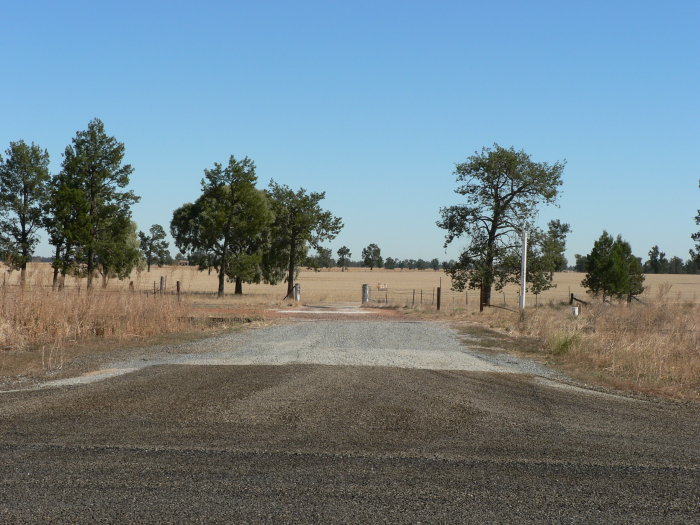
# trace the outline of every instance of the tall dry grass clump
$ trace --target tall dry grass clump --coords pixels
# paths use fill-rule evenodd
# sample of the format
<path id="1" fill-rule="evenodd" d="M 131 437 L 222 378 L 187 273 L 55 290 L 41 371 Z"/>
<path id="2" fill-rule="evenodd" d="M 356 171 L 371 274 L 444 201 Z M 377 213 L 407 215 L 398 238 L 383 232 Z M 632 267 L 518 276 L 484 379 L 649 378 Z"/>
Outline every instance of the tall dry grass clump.
<path id="1" fill-rule="evenodd" d="M 667 303 L 660 296 L 657 301 L 644 304 L 594 304 L 584 306 L 579 317 L 573 317 L 569 305 L 549 306 L 528 310 L 524 321 L 518 322 L 510 312 L 490 312 L 493 322 L 500 328 L 516 329 L 520 334 L 537 337 L 544 341 L 543 350 L 557 359 L 577 375 L 603 381 L 618 387 L 631 387 L 636 390 L 657 393 L 681 399 L 700 399 L 700 305 Z"/>
<path id="2" fill-rule="evenodd" d="M 179 304 L 176 297 L 167 295 L 147 296 L 143 293 L 115 292 L 67 290 L 57 291 L 36 287 L 3 287 L 0 291 L 0 352 L 16 354 L 20 352 L 45 352 L 52 356 L 59 356 L 64 348 L 94 338 L 102 338 L 119 341 L 165 333 L 182 331 L 191 326 L 186 305 Z"/>

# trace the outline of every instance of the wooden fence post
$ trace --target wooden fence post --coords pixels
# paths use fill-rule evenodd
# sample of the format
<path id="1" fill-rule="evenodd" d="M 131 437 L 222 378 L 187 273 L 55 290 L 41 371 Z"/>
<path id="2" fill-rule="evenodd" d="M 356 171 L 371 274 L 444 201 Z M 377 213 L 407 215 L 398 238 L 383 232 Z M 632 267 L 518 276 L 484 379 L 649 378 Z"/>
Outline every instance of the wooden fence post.
<path id="1" fill-rule="evenodd" d="M 440 311 L 441 305 L 441 287 L 438 287 L 437 290 L 437 303 L 436 307 L 437 311 Z"/>
<path id="2" fill-rule="evenodd" d="M 180 301 L 180 296 L 181 288 L 180 281 L 176 281 L 176 289 L 178 304 Z"/>
<path id="3" fill-rule="evenodd" d="M 415 289 L 413 289 L 412 304 L 413 308 L 415 305 Z"/>

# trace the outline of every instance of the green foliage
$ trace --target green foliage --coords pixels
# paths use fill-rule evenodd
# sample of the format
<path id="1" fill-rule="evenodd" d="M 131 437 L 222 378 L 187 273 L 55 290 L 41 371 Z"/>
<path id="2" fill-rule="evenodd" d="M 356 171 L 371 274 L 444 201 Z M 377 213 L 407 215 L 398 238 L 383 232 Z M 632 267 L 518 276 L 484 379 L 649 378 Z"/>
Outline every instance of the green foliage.
<path id="1" fill-rule="evenodd" d="M 690 256 L 696 267 L 700 267 L 700 231 L 699 231 L 692 234 L 691 237 L 695 243 L 695 247 L 689 251 Z M 694 219 L 697 226 L 700 226 L 700 209 L 699 209 Z M 700 180 L 699 185 L 700 187 Z"/>
<path id="2" fill-rule="evenodd" d="M 577 272 L 586 272 L 587 256 L 583 256 L 579 254 L 575 254 L 575 263 L 574 270 Z"/>
<path id="3" fill-rule="evenodd" d="M 272 217 L 266 194 L 255 187 L 256 179 L 254 162 L 247 157 L 239 161 L 231 154 L 227 167 L 215 162 L 213 169 L 205 169 L 202 181 L 202 195 L 193 203 L 187 203 L 175 210 L 171 224 L 171 232 L 179 250 L 190 255 L 190 259 L 196 262 L 201 270 L 213 267 L 217 270 L 219 279 L 218 294 L 223 296 L 225 279 L 236 282 L 235 294 L 242 294 L 242 283 L 260 282 L 262 275 L 261 267 L 264 249 L 268 242 L 268 233 Z"/>
<path id="4" fill-rule="evenodd" d="M 377 244 L 372 243 L 365 247 L 362 251 L 362 255 L 363 265 L 370 267 L 370 271 L 375 267 L 381 268 L 383 265 L 383 260 L 381 256 L 381 251 Z"/>
<path id="5" fill-rule="evenodd" d="M 619 236 L 614 240 L 605 230 L 600 238 L 595 242 L 592 251 L 587 257 L 586 269 L 587 273 L 582 282 L 582 286 L 589 290 L 595 297 L 601 295 L 604 302 L 608 297 L 625 298 L 630 301 L 633 296 L 641 294 L 644 289 L 643 284 L 644 278 L 642 265 L 639 259 L 633 256 L 630 245 Z"/>
<path id="6" fill-rule="evenodd" d="M 133 268 L 137 266 L 141 258 L 140 245 L 136 231 L 137 227 L 135 223 L 122 215 L 113 218 L 111 226 L 114 235 L 108 236 L 101 240 L 97 253 L 97 267 L 102 275 L 103 281 L 103 288 L 107 286 L 108 280 L 113 277 L 123 279 L 129 276 Z M 129 221 L 124 225 L 122 221 Z"/>
<path id="7" fill-rule="evenodd" d="M 575 333 L 559 333 L 551 337 L 548 342 L 550 353 L 557 355 L 563 355 L 568 353 L 576 347 L 580 340 L 579 334 Z"/>
<path id="8" fill-rule="evenodd" d="M 555 204 L 564 166 L 563 161 L 552 164 L 533 162 L 526 153 L 494 144 L 493 150 L 486 148 L 456 166 L 455 173 L 459 185 L 455 192 L 466 198 L 466 203 L 440 209 L 441 219 L 436 224 L 447 231 L 445 246 L 463 236 L 469 238 L 469 244 L 461 253 L 458 261 L 446 271 L 451 275 L 454 289 L 477 288 L 483 283 L 485 304 L 490 304 L 491 285 L 495 283 L 497 288 L 516 279 L 518 265 L 513 266 L 513 249 L 519 245 L 518 234 L 523 228 L 533 232 L 538 204 Z"/>
<path id="9" fill-rule="evenodd" d="M 0 158 L 0 255 L 11 268 L 21 269 L 21 282 L 25 281 L 26 264 L 30 260 L 39 239 L 37 233 L 38 229 L 43 226 L 43 215 L 48 197 L 49 169 L 49 153 L 33 143 L 29 145 L 22 141 L 12 142 L 6 151 L 7 159 Z"/>
<path id="10" fill-rule="evenodd" d="M 347 246 L 343 246 L 337 250 L 338 259 L 336 264 L 341 267 L 342 271 L 346 271 L 348 263 L 351 256 L 351 252 Z"/>
<path id="11" fill-rule="evenodd" d="M 169 244 L 165 239 L 166 233 L 161 225 L 155 224 L 150 227 L 149 236 L 142 232 L 138 233 L 140 244 L 140 249 L 144 256 L 146 263 L 148 272 L 150 272 L 150 266 L 154 263 L 160 266 L 167 263 L 170 258 L 170 254 L 168 250 Z"/>
<path id="12" fill-rule="evenodd" d="M 388 257 L 384 263 L 384 268 L 390 270 L 391 270 L 395 269 L 397 265 L 397 261 L 393 258 L 392 257 Z"/>
<path id="13" fill-rule="evenodd" d="M 664 273 L 669 273 L 669 262 L 666 258 L 666 254 L 660 251 L 659 247 L 655 244 L 648 253 L 650 259 L 644 263 L 644 272 L 657 274 Z"/>
<path id="14" fill-rule="evenodd" d="M 87 276 L 88 288 L 92 287 L 92 281 L 98 262 L 109 265 L 108 261 L 120 260 L 118 275 L 127 275 L 127 269 L 120 264 L 130 261 L 136 264 L 131 255 L 130 236 L 132 226 L 130 206 L 140 200 L 132 191 L 119 191 L 128 185 L 133 168 L 123 162 L 125 148 L 123 144 L 106 134 L 101 120 L 93 119 L 85 131 L 78 131 L 69 146 L 65 149 L 62 173 L 57 179 L 58 187 L 52 192 L 50 209 L 52 214 L 47 220 L 51 241 L 57 250 L 56 265 L 64 268 L 69 265 Z"/>
<path id="15" fill-rule="evenodd" d="M 280 185 L 271 180 L 267 193 L 271 203 L 274 219 L 271 229 L 270 242 L 266 250 L 263 261 L 263 270 L 266 279 L 271 282 L 279 281 L 285 273 L 288 286 L 286 298 L 292 296 L 297 267 L 305 260 L 309 246 L 318 249 L 321 242 L 334 239 L 343 227 L 341 219 L 333 216 L 329 211 L 322 210 L 319 204 L 325 197 L 325 192 L 307 192 L 303 187 L 296 192 L 285 185 Z"/>

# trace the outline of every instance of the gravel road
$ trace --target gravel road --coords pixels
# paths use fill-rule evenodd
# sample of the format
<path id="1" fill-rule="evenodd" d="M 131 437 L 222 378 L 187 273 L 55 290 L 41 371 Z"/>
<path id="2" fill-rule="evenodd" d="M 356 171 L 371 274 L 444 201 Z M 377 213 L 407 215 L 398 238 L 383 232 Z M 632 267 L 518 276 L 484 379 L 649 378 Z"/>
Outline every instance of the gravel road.
<path id="1" fill-rule="evenodd" d="M 482 523 L 486 522 L 617 523 L 691 523 L 700 521 L 700 413 L 698 406 L 635 398 L 586 389 L 529 360 L 470 351 L 453 331 L 438 323 L 318 320 L 283 324 L 182 345 L 150 349 L 137 357 L 113 360 L 97 373 L 38 389 L 0 393 L 0 522 L 141 523 L 309 523 Z"/>

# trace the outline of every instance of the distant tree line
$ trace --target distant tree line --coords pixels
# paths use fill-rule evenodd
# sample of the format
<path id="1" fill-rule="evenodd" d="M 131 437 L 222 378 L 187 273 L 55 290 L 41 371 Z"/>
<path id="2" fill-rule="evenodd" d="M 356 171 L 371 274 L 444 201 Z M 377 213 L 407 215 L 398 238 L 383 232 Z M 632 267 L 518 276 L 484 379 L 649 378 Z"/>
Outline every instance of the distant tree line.
<path id="1" fill-rule="evenodd" d="M 350 249 L 343 245 L 337 252 L 337 258 L 333 258 L 331 249 L 319 247 L 316 253 L 308 256 L 304 262 L 304 266 L 315 269 L 340 267 L 343 271 L 349 268 L 357 268 L 364 267 L 372 269 L 376 268 L 382 268 L 390 270 L 398 269 L 403 270 L 425 270 L 430 269 L 435 270 L 446 269 L 456 261 L 440 261 L 436 258 L 429 261 L 422 259 L 397 259 L 390 257 L 383 259 L 380 249 L 376 243 L 371 243 L 362 250 L 362 259 L 352 261 Z"/>

